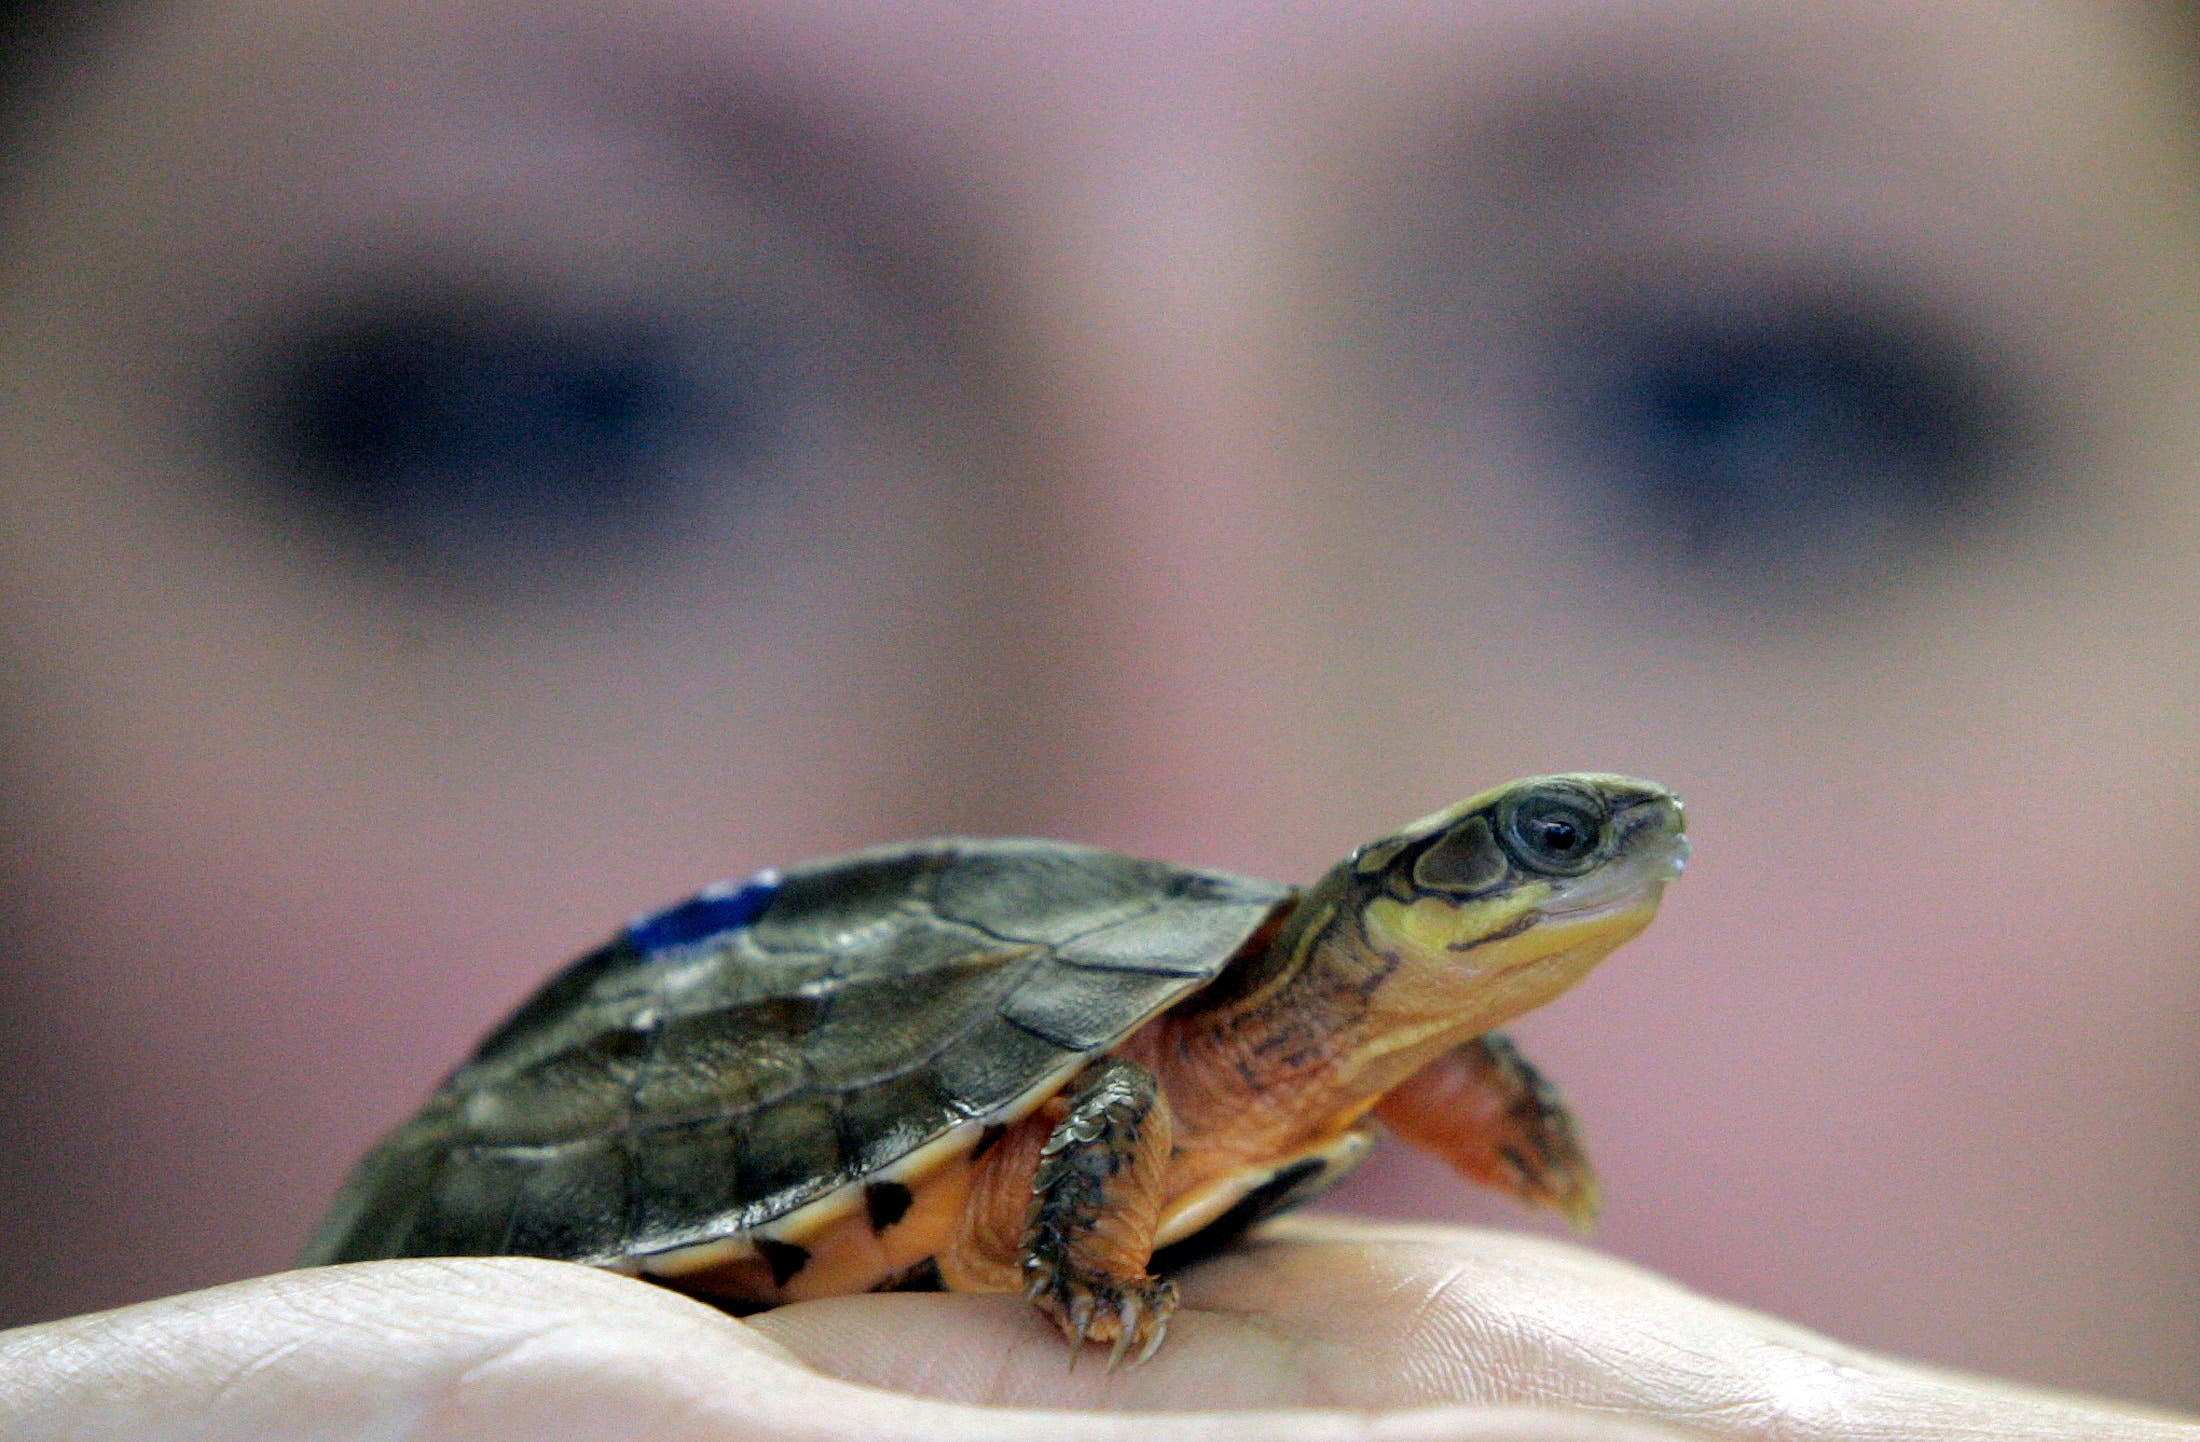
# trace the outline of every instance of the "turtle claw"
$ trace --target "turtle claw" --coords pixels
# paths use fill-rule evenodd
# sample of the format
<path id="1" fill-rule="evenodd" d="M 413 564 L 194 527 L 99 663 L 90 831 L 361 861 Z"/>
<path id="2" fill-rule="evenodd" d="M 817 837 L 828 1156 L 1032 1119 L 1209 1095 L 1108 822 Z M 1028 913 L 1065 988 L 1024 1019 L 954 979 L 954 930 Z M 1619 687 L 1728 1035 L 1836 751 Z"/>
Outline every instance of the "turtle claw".
<path id="1" fill-rule="evenodd" d="M 1136 1293 L 1124 1297 L 1118 1308 L 1117 1325 L 1117 1337 L 1111 1350 L 1106 1369 L 1110 1375 L 1119 1369 L 1132 1342 L 1138 1334 L 1138 1325 L 1144 1309 Z"/>
<path id="2" fill-rule="evenodd" d="M 1067 1328 L 1070 1339 L 1073 1343 L 1082 1343 L 1087 1337 L 1096 1312 L 1096 1300 L 1092 1293 L 1080 1290 L 1072 1300 L 1067 1317 Z"/>
<path id="3" fill-rule="evenodd" d="M 1048 1315 L 1072 1346 L 1068 1365 L 1073 1371 L 1086 1342 L 1111 1346 L 1106 1368 L 1110 1373 L 1144 1364 L 1159 1347 L 1179 1298 L 1174 1282 L 1143 1277 L 1126 1285 L 1106 1280 L 1057 1276 L 1049 1278 L 1033 1298 L 1037 1308 Z"/>
<path id="4" fill-rule="evenodd" d="M 1178 1293 L 1174 1282 L 1166 1280 L 1148 1280 L 1141 1285 L 1126 1289 L 1118 1305 L 1115 1318 L 1116 1336 L 1108 1366 L 1110 1373 L 1121 1367 L 1135 1368 L 1144 1364 L 1160 1346 L 1178 1302 Z"/>
<path id="5" fill-rule="evenodd" d="M 1153 1323 L 1143 1346 L 1130 1364 L 1133 1368 L 1144 1365 L 1154 1354 L 1161 1344 L 1167 1332 L 1169 1317 L 1164 1315 Z"/>

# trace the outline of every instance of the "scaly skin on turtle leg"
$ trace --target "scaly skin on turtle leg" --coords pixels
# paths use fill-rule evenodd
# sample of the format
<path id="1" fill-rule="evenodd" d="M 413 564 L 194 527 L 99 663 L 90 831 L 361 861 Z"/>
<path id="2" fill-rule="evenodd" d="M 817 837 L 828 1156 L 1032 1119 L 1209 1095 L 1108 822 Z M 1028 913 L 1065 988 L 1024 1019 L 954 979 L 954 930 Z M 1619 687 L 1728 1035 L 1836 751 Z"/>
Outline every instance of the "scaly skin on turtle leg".
<path id="1" fill-rule="evenodd" d="M 1557 1092 L 1501 1033 L 1490 1032 L 1458 1046 L 1410 1077 L 1379 1103 L 1375 1113 L 1395 1135 L 1436 1153 L 1467 1178 L 1507 1191 L 1527 1203 L 1556 1209 L 1577 1230 L 1587 1230 L 1595 1218 L 1602 1194 L 1572 1118 Z"/>
<path id="2" fill-rule="evenodd" d="M 1087 1068 L 1064 1094 L 1066 1109 L 1042 1148 L 1032 1181 L 1032 1201 L 1019 1255 L 1026 1296 L 1055 1321 L 1074 1346 L 1086 1340 L 1113 1344 L 1110 1371 L 1130 1356 L 1134 1365 L 1145 1360 L 1160 1343 L 1178 1299 L 1174 1284 L 1148 1274 L 1173 1134 L 1170 1112 L 1153 1073 L 1126 1058 L 1106 1055 Z"/>

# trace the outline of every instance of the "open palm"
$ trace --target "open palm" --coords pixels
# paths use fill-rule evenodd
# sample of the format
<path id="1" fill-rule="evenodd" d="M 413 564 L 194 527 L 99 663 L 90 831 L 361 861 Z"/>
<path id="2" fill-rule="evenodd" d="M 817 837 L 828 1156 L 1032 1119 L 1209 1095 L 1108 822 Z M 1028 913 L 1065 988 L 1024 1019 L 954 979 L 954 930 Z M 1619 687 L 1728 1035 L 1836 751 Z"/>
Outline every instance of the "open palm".
<path id="1" fill-rule="evenodd" d="M 0 1335 L 0 1438 L 511 1439 L 985 1439 L 989 1442 L 1175 1442 L 1179 1439 L 1640 1438 L 2120 1438 L 2200 1441 L 2200 1424 L 1928 1370 L 1853 1351 L 1781 1322 L 1699 1297 L 1661 1278 L 1576 1246 L 1504 1233 L 1303 1218 L 1288 1220 L 1183 1277 L 1185 1304 L 1163 1348 L 1145 1367 L 1109 1375 L 1096 1348 L 1072 1365 L 1063 1341 L 1017 1297 L 944 1294 L 870 1295 L 798 1304 L 742 1322 L 657 1287 L 570 1265 L 519 1259 L 394 1261 L 285 1274 Z"/>

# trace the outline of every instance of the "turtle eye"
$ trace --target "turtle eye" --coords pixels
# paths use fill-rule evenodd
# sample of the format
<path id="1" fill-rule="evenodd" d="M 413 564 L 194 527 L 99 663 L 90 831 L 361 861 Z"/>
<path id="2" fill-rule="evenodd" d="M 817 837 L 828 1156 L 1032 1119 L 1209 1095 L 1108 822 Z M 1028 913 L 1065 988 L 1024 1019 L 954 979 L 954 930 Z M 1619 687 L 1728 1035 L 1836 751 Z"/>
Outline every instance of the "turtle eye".
<path id="1" fill-rule="evenodd" d="M 1589 869 L 1601 851 L 1605 829 L 1605 816 L 1584 799 L 1550 792 L 1534 792 L 1514 803 L 1506 812 L 1500 832 L 1507 851 L 1517 863 L 1528 870 L 1557 875 L 1577 875 Z"/>

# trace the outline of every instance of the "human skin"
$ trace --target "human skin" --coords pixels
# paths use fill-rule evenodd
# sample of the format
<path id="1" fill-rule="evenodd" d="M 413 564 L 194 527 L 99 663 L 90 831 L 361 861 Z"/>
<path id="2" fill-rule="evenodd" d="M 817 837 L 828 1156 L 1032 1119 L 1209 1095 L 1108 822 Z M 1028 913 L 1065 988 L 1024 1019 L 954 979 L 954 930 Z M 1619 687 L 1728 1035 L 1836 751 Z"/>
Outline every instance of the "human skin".
<path id="1" fill-rule="evenodd" d="M 94 1436 L 136 1442 L 173 1438 L 634 1439 L 1030 1439 L 1034 1442 L 1219 1438 L 1640 1442 L 1644 1439 L 2099 1439 L 2103 1442 L 2171 1442 L 2200 1436 L 2200 1424 L 1888 1361 L 1698 1296 L 1599 1254 L 1543 1239 L 1451 1229 L 1300 1220 L 1186 1276 L 1186 1306 L 1157 1358 L 1129 1372 L 1065 1368 L 1062 1340 L 1015 1297 L 899 1294 L 795 1304 L 742 1323 L 647 1284 L 563 1264 L 507 1259 L 370 1263 L 258 1279 L 190 1296 L 0 1335 L 0 1438 Z"/>
<path id="2" fill-rule="evenodd" d="M 2200 325 L 2182 76 L 2139 10 L 2086 6 L 1781 7 L 1434 5 L 1337 12 L 1163 4 L 1087 20 L 1085 7 L 325 3 L 302 15 L 227 0 L 132 8 L 32 114 L 0 229 L 0 658 L 7 951 L 0 972 L 0 1316 L 27 1321 L 283 1267 L 353 1159 L 557 961 L 702 880 L 899 836 L 959 830 L 1051 834 L 1281 878 L 1310 878 L 1358 842 L 1503 777 L 1582 766 L 1652 775 L 1686 797 L 1699 859 L 1652 932 L 1522 1034 L 1581 1114 L 1609 1196 L 1601 1245 L 1700 1287 L 1886 1350 L 2182 1405 L 2200 1404 L 2200 1070 L 2194 1066 L 2194 492 Z M 237 440 L 257 414 L 237 377 L 346 295 L 477 285 L 548 312 L 631 305 L 710 334 L 768 310 L 800 381 L 782 438 L 641 551 L 556 549 L 485 585 L 404 576 L 304 510 L 290 476 Z M 1778 319 L 1834 292 L 1988 368 L 2012 447 L 1987 505 L 1953 531 L 1806 547 L 1822 572 L 1757 551 L 1693 561 L 1589 493 L 1554 389 L 1637 309 Z M 1397 1214 L 1491 1217 L 1434 1167 L 1391 1153 L 1344 1201 Z"/>

